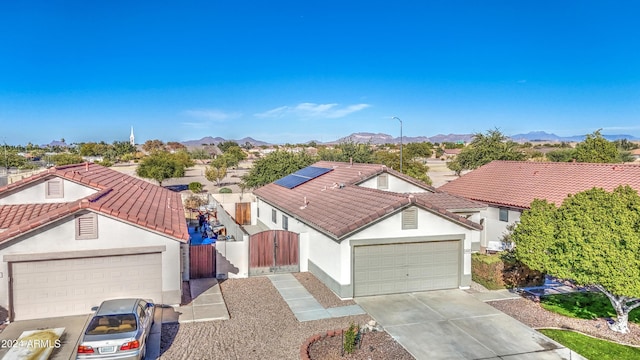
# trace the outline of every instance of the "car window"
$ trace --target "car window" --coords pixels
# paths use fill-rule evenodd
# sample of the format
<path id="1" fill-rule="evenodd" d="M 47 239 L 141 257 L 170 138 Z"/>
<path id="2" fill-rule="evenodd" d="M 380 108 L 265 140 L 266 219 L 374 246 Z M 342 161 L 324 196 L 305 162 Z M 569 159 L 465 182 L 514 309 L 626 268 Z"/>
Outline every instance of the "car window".
<path id="1" fill-rule="evenodd" d="M 116 315 L 106 315 L 93 317 L 88 326 L 86 332 L 87 335 L 95 335 L 114 334 L 128 332 L 137 330 L 137 322 L 134 314 L 120 314 Z"/>
<path id="2" fill-rule="evenodd" d="M 142 321 L 146 315 L 145 310 L 142 306 L 143 305 L 138 304 L 138 313 L 139 317 L 141 320 Z"/>

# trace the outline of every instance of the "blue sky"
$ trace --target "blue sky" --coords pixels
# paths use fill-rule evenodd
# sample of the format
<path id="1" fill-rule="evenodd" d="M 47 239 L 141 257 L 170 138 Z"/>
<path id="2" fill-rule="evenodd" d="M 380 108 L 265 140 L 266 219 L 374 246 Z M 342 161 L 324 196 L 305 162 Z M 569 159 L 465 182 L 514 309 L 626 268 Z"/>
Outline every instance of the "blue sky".
<path id="1" fill-rule="evenodd" d="M 127 140 L 133 125 L 138 143 L 151 139 L 182 141 L 210 136 L 237 139 L 247 136 L 274 143 L 336 140 L 357 131 L 399 135 L 399 124 L 392 116 L 402 119 L 404 136 L 483 132 L 496 127 L 507 135 L 542 130 L 565 136 L 590 133 L 602 127 L 603 134 L 629 134 L 640 137 L 640 28 L 637 24 L 640 7 L 636 1 L 383 1 L 242 1 L 154 1 L 86 0 L 78 1 L 0 1 L 0 140 L 12 144 L 43 144 L 63 138 L 68 142 Z"/>

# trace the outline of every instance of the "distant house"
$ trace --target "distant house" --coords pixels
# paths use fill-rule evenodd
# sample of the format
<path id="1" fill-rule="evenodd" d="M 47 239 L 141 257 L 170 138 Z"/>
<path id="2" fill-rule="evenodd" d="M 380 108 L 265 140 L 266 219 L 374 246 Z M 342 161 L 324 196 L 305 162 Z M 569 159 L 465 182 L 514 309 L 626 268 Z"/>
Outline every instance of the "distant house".
<path id="1" fill-rule="evenodd" d="M 444 149 L 443 152 L 443 157 L 446 159 L 452 159 L 459 155 L 462 149 L 458 148 L 454 149 Z"/>
<path id="2" fill-rule="evenodd" d="M 640 192 L 640 165 L 620 164 L 507 161 L 493 161 L 442 186 L 439 189 L 468 199 L 485 203 L 488 207 L 481 211 L 480 220 L 484 227 L 481 239 L 482 250 L 500 250 L 500 239 L 507 231 L 507 226 L 519 221 L 521 213 L 530 207 L 531 202 L 535 199 L 545 199 L 559 206 L 569 194 L 573 194 L 596 187 L 610 191 L 621 185 L 628 185 Z"/>
<path id="3" fill-rule="evenodd" d="M 165 304 L 180 304 L 183 267 L 181 248 L 189 239 L 182 202 L 179 194 L 144 181 L 98 165 L 88 163 L 56 167 L 0 188 L 0 305 L 8 310 L 10 321 L 87 313 L 104 299 L 119 297 L 141 297 Z"/>
<path id="4" fill-rule="evenodd" d="M 471 284 L 471 251 L 479 250 L 482 227 L 479 222 L 483 204 L 446 193 L 382 165 L 319 161 L 309 167 L 253 191 L 257 201 L 257 224 L 261 228 L 279 231 L 294 241 L 287 252 L 276 244 L 274 249 L 249 251 L 251 260 L 259 263 L 259 255 L 266 251 L 278 258 L 299 258 L 299 271 L 310 271 L 342 298 L 463 287 Z"/>

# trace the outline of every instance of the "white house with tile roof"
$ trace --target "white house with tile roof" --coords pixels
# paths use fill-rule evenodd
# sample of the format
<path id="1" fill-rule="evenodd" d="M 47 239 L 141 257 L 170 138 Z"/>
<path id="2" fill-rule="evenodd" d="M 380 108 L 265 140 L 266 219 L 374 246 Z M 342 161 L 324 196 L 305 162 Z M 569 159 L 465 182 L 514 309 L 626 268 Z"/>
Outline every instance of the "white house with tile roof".
<path id="1" fill-rule="evenodd" d="M 10 320 L 19 320 L 90 313 L 92 307 L 109 298 L 126 297 L 143 297 L 164 304 L 179 304 L 181 300 L 183 264 L 181 245 L 188 243 L 189 236 L 180 195 L 169 190 L 98 165 L 88 164 L 60 166 L 0 188 L 0 300 L 0 305 L 8 310 Z"/>
<path id="2" fill-rule="evenodd" d="M 486 209 L 481 211 L 481 220 L 484 227 L 481 243 L 481 249 L 500 250 L 500 238 L 507 232 L 507 226 L 518 222 L 523 211 L 530 208 L 531 202 L 535 199 L 545 199 L 559 206 L 567 196 L 596 187 L 611 191 L 621 185 L 628 185 L 640 192 L 640 165 L 628 164 L 581 163 L 510 161 L 493 161 L 454 180 L 438 188 L 439 189 L 468 199 L 486 204 Z"/>
<path id="3" fill-rule="evenodd" d="M 299 176 L 295 174 L 254 190 L 257 201 L 257 223 L 270 229 L 284 229 L 299 234 L 300 271 L 310 271 L 342 298 L 450 288 L 467 287 L 471 281 L 471 252 L 480 248 L 479 212 L 484 208 L 483 204 L 448 194 L 384 166 L 375 164 L 356 164 L 320 161 L 312 165 L 312 169 L 302 171 Z"/>

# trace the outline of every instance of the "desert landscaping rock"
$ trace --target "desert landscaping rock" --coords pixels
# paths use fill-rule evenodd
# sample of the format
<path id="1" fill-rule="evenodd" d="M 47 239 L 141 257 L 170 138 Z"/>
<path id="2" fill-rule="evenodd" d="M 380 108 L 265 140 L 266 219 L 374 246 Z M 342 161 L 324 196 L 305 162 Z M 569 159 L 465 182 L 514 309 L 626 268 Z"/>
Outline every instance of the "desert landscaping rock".
<path id="1" fill-rule="evenodd" d="M 231 279 L 221 282 L 220 287 L 230 314 L 229 320 L 185 324 L 164 324 L 162 328 L 161 353 L 160 358 L 173 360 L 202 359 L 299 359 L 301 345 L 311 336 L 333 329 L 347 329 L 352 321 L 357 324 L 366 324 L 371 318 L 367 315 L 362 315 L 305 322 L 298 322 L 288 306 L 269 280 L 265 276 L 245 279 Z"/>

